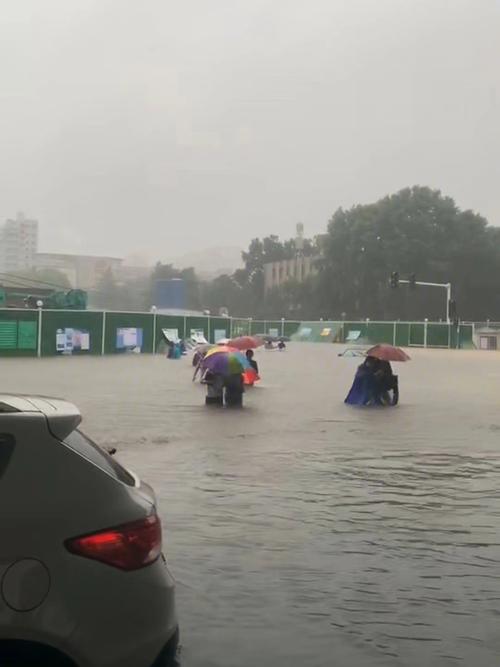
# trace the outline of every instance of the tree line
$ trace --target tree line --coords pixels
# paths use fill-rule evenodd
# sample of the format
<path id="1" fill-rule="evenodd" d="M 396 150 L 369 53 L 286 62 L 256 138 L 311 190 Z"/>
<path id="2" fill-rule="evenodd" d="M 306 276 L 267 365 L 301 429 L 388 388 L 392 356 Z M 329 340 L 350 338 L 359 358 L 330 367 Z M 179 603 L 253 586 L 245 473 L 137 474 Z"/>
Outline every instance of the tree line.
<path id="1" fill-rule="evenodd" d="M 120 308 L 143 309 L 151 307 L 152 286 L 157 279 L 183 278 L 186 284 L 188 309 L 218 311 L 226 307 L 232 315 L 259 318 L 320 319 L 365 319 L 438 320 L 445 317 L 446 303 L 444 290 L 422 287 L 413 290 L 403 285 L 394 290 L 389 287 L 389 275 L 397 271 L 403 279 L 414 275 L 417 281 L 451 283 L 459 315 L 464 320 L 500 319 L 500 229 L 489 224 L 484 217 L 469 210 L 460 210 L 453 199 L 427 187 L 414 186 L 400 191 L 371 204 L 353 206 L 347 210 L 340 208 L 332 215 L 324 235 L 305 240 L 301 252 L 314 258 L 315 271 L 302 283 L 291 280 L 280 287 L 266 292 L 264 286 L 264 264 L 293 258 L 297 250 L 293 239 L 281 240 L 274 235 L 251 241 L 247 250 L 242 253 L 243 267 L 228 275 L 222 275 L 209 282 L 199 281 L 194 268 L 179 269 L 168 264 L 157 264 L 150 277 L 139 284 L 121 286 L 112 283 L 112 276 L 104 276 L 99 288 L 103 308 L 111 301 Z"/>

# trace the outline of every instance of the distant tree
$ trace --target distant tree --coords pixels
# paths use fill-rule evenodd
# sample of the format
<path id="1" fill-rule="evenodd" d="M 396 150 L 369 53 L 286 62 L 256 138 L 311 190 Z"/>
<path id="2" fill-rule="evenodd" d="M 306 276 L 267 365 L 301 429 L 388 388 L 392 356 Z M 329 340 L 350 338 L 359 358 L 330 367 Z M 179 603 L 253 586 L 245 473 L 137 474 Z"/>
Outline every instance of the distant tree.
<path id="1" fill-rule="evenodd" d="M 271 235 L 261 240 L 257 238 L 253 239 L 250 244 L 248 250 L 242 253 L 242 257 L 247 271 L 252 271 L 256 269 L 261 269 L 265 263 L 291 258 L 294 253 L 293 241 L 280 242 L 278 235 Z"/>
<path id="2" fill-rule="evenodd" d="M 226 275 L 217 278 L 204 286 L 203 293 L 203 301 L 206 307 L 216 313 L 220 307 L 227 307 L 232 315 L 249 316 L 256 318 L 276 317 L 276 311 L 289 313 L 296 309 L 294 291 L 292 286 L 266 294 L 264 287 L 264 267 L 265 263 L 290 259 L 295 256 L 297 250 L 294 239 L 282 241 L 275 235 L 271 235 L 262 239 L 255 238 L 250 242 L 248 250 L 242 253 L 244 267 L 237 270 L 230 276 Z M 314 240 L 304 239 L 302 251 L 304 255 L 316 255 L 319 248 Z M 311 299 L 304 299 L 305 303 L 312 304 Z"/>
<path id="3" fill-rule="evenodd" d="M 204 284 L 203 289 L 202 296 L 204 307 L 208 309 L 214 314 L 218 313 L 221 308 L 227 308 L 231 314 L 243 313 L 245 307 L 246 291 L 237 281 L 234 276 L 230 276 L 226 274 L 218 277 L 211 281 Z"/>
<path id="4" fill-rule="evenodd" d="M 45 268 L 47 269 L 37 269 L 35 273 L 36 279 L 47 282 L 47 284 L 52 284 L 62 289 L 71 289 L 72 285 L 67 275 L 62 271 L 55 269 Z"/>
<path id="5" fill-rule="evenodd" d="M 72 285 L 67 275 L 60 270 L 48 268 L 40 268 L 38 269 L 32 269 L 21 271 L 17 271 L 14 273 L 5 274 L 5 278 L 10 282 L 15 282 L 15 277 L 19 278 L 19 283 L 28 286 L 30 283 L 34 286 L 65 290 L 71 289 Z M 3 275 L 0 275 L 0 283 Z"/>
<path id="6" fill-rule="evenodd" d="M 282 285 L 267 292 L 261 311 L 261 316 L 265 319 L 275 319 L 280 317 L 284 317 L 288 319 L 316 319 L 322 316 L 323 314 L 319 300 L 318 279 L 316 275 L 310 275 L 303 281 L 289 280 Z"/>
<path id="7" fill-rule="evenodd" d="M 461 211 L 450 197 L 446 197 L 436 190 L 415 186 L 400 191 L 373 204 L 356 206 L 347 211 L 340 209 L 332 216 L 324 242 L 319 284 L 321 307 L 337 317 L 344 311 L 350 318 L 410 319 L 437 318 L 445 316 L 445 296 L 441 291 L 429 288 L 418 288 L 414 292 L 402 286 L 397 290 L 388 290 L 388 279 L 391 271 L 398 271 L 402 278 L 414 273 L 418 280 L 443 283 L 451 281 L 462 318 L 481 319 L 500 313 L 498 278 L 500 274 L 500 231 L 489 226 L 483 217 L 470 211 Z"/>
<path id="8" fill-rule="evenodd" d="M 107 268 L 101 276 L 96 286 L 95 292 L 92 294 L 91 303 L 96 307 L 113 310 L 118 310 L 121 308 L 120 299 L 120 291 L 110 268 Z"/>

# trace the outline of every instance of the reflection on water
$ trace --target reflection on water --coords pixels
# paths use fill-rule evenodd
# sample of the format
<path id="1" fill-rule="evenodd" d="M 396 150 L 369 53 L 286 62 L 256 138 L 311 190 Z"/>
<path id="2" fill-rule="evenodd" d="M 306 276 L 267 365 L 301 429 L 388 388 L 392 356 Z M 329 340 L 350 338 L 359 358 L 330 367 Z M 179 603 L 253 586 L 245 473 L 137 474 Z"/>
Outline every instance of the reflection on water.
<path id="1" fill-rule="evenodd" d="M 56 370 L 43 382 L 33 362 L 9 362 L 4 370 L 12 389 L 69 395 L 85 409 L 87 430 L 106 444 L 118 445 L 120 458 L 156 487 L 165 524 L 167 558 L 178 580 L 178 604 L 181 617 L 183 667 L 258 667 L 410 665 L 493 667 L 500 654 L 500 459 L 497 355 L 416 351 L 412 362 L 399 369 L 402 405 L 395 409 L 350 409 L 342 403 L 357 361 L 338 358 L 332 346 L 291 345 L 286 353 L 258 352 L 264 383 L 247 394 L 244 411 L 205 411 L 202 388 L 190 383 L 190 364 L 159 359 L 60 359 L 42 362 Z"/>

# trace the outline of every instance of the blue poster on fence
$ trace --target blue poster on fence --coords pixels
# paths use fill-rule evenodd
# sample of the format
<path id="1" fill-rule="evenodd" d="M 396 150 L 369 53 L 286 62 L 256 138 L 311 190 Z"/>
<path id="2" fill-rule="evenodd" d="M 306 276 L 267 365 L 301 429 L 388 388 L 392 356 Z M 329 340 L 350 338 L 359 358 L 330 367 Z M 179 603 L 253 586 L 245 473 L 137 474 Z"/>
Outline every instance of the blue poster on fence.
<path id="1" fill-rule="evenodd" d="M 120 351 L 140 353 L 142 351 L 143 341 L 143 328 L 117 328 L 116 343 L 116 349 Z"/>

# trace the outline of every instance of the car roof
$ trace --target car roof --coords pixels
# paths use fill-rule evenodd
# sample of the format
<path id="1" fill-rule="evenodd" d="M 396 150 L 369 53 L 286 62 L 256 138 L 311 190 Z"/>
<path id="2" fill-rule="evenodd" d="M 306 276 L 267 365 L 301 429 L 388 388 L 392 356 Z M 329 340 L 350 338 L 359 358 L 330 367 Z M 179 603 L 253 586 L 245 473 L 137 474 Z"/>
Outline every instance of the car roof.
<path id="1" fill-rule="evenodd" d="M 75 405 L 63 399 L 36 395 L 29 395 L 0 393 L 0 420 L 3 414 L 35 413 L 42 414 L 47 418 L 49 428 L 55 437 L 62 439 L 71 433 L 81 422 L 81 413 Z"/>

